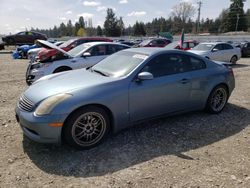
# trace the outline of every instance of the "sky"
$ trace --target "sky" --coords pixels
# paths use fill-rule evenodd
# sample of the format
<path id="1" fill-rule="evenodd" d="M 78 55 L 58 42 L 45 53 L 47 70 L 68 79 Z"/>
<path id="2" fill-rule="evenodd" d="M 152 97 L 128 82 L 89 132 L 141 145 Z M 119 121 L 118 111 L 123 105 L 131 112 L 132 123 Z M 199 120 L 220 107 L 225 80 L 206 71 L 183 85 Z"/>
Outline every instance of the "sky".
<path id="1" fill-rule="evenodd" d="M 168 18 L 171 14 L 172 8 L 176 5 L 184 1 L 192 3 L 197 8 L 198 8 L 197 4 L 198 0 L 0 0 L 0 34 L 5 34 L 14 33 L 25 30 L 29 30 L 31 27 L 35 28 L 44 29 L 53 28 L 55 24 L 58 26 L 62 21 L 66 24 L 69 19 L 74 23 L 81 15 L 87 20 L 91 18 L 94 26 L 100 25 L 102 27 L 105 20 L 106 12 L 106 8 L 111 8 L 114 10 L 117 17 L 122 17 L 125 24 L 125 26 L 132 25 L 138 20 L 145 22 L 152 21 L 153 18 L 161 17 Z M 201 18 L 207 18 L 213 19 L 219 16 L 220 12 L 230 6 L 230 0 L 202 0 Z M 244 6 L 245 10 L 250 8 L 250 0 L 247 0 Z M 197 11 L 193 19 L 196 20 L 197 16 Z"/>

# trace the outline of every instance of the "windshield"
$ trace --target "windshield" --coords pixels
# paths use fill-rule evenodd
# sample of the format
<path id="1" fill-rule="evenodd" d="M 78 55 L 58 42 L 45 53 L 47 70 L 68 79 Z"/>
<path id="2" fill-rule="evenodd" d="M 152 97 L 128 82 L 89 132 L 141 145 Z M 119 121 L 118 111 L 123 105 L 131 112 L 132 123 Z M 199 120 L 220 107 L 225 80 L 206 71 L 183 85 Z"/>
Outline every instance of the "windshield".
<path id="1" fill-rule="evenodd" d="M 68 54 L 70 54 L 70 56 L 75 57 L 79 55 L 79 53 L 81 53 L 91 46 L 92 45 L 90 45 L 86 43 L 83 44 L 78 46 L 69 51 L 68 50 Z"/>
<path id="2" fill-rule="evenodd" d="M 63 43 L 58 47 L 63 48 L 64 48 L 68 46 L 76 40 L 77 39 L 72 39 L 70 40 L 69 40 Z"/>
<path id="3" fill-rule="evenodd" d="M 215 45 L 213 44 L 203 44 L 205 43 L 201 44 L 203 43 L 199 44 L 195 47 L 194 46 L 193 50 L 204 51 L 208 51 L 212 49 Z"/>
<path id="4" fill-rule="evenodd" d="M 163 48 L 168 49 L 174 49 L 181 43 L 178 41 L 174 42 L 173 42 L 169 44 L 165 47 Z"/>
<path id="5" fill-rule="evenodd" d="M 145 46 L 146 45 L 150 42 L 152 41 L 150 40 L 145 40 L 139 44 L 142 46 Z"/>
<path id="6" fill-rule="evenodd" d="M 148 58 L 148 55 L 138 53 L 134 52 L 125 51 L 121 51 L 119 52 L 114 54 L 106 58 L 94 66 L 93 66 L 91 70 L 97 72 L 101 72 L 106 75 L 113 77 L 122 77 L 127 75 L 133 70 L 142 62 L 147 58 Z"/>

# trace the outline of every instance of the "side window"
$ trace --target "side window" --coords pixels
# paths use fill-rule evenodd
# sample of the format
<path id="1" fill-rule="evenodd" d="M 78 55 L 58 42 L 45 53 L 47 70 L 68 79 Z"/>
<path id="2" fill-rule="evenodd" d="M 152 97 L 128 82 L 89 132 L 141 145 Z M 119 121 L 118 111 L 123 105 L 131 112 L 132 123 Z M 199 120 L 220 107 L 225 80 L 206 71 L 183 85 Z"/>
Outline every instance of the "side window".
<path id="1" fill-rule="evenodd" d="M 158 41 L 154 40 L 149 43 L 152 45 L 156 45 L 158 43 L 156 42 Z"/>
<path id="2" fill-rule="evenodd" d="M 248 43 L 247 47 L 250 48 L 250 43 Z"/>
<path id="3" fill-rule="evenodd" d="M 19 33 L 17 34 L 19 35 L 25 35 L 26 32 L 21 32 Z"/>
<path id="4" fill-rule="evenodd" d="M 225 50 L 232 49 L 234 48 L 230 45 L 228 44 L 223 44 L 223 46 Z"/>
<path id="5" fill-rule="evenodd" d="M 203 69 L 207 68 L 206 67 L 205 61 L 204 63 L 203 61 L 199 59 L 194 57 L 191 57 L 189 58 L 190 60 L 188 64 L 188 70 L 191 71 Z"/>
<path id="6" fill-rule="evenodd" d="M 218 51 L 223 50 L 223 48 L 222 44 L 218 44 L 212 49 L 215 50 L 213 49 L 218 50 L 220 50 Z"/>
<path id="7" fill-rule="evenodd" d="M 164 46 L 165 42 L 166 41 L 161 40 L 157 40 L 157 44 L 162 45 L 163 44 Z"/>
<path id="8" fill-rule="evenodd" d="M 189 42 L 189 48 L 191 48 L 195 47 L 195 44 L 191 42 L 190 44 Z"/>
<path id="9" fill-rule="evenodd" d="M 187 63 L 188 59 L 184 56 L 179 54 L 161 54 L 151 60 L 142 70 L 142 72 L 146 71 L 152 73 L 154 77 L 160 77 L 173 74 L 176 74 L 188 71 L 188 68 Z"/>
<path id="10" fill-rule="evenodd" d="M 108 45 L 108 49 L 107 52 L 108 50 L 107 54 L 109 55 L 122 50 L 127 49 L 127 47 L 118 45 Z"/>
<path id="11" fill-rule="evenodd" d="M 77 42 L 77 46 L 81 44 L 86 43 L 86 41 L 84 40 L 78 40 Z"/>
<path id="12" fill-rule="evenodd" d="M 95 46 L 89 50 L 89 52 L 91 55 L 92 56 L 96 56 L 107 55 L 106 50 L 106 46 L 104 45 L 98 45 L 100 46 Z"/>
<path id="13" fill-rule="evenodd" d="M 182 49 L 183 48 L 188 48 L 188 43 L 183 43 Z"/>

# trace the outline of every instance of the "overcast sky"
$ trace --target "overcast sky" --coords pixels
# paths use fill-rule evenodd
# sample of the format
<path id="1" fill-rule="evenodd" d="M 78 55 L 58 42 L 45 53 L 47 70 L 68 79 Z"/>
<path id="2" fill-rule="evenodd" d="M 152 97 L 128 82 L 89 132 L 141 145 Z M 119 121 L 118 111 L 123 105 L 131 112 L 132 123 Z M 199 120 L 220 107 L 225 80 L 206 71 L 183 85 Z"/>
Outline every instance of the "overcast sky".
<path id="1" fill-rule="evenodd" d="M 197 7 L 197 0 L 0 0 L 0 34 L 4 34 L 15 33 L 32 27 L 37 28 L 51 28 L 55 25 L 59 25 L 62 21 L 66 23 L 70 18 L 73 23 L 82 15 L 85 19 L 92 18 L 94 27 L 98 25 L 102 26 L 105 19 L 107 8 L 113 8 L 113 9 L 118 17 L 122 16 L 126 26 L 134 24 L 136 20 L 145 22 L 150 21 L 156 17 L 163 17 L 168 18 L 171 14 L 171 10 L 173 6 L 183 1 L 187 1 L 192 3 Z M 230 4 L 230 0 L 202 0 L 203 3 L 201 11 L 201 18 L 216 18 L 224 8 L 228 8 Z M 250 0 L 245 3 L 245 9 L 250 8 Z M 197 19 L 197 12 L 196 14 L 193 19 Z"/>

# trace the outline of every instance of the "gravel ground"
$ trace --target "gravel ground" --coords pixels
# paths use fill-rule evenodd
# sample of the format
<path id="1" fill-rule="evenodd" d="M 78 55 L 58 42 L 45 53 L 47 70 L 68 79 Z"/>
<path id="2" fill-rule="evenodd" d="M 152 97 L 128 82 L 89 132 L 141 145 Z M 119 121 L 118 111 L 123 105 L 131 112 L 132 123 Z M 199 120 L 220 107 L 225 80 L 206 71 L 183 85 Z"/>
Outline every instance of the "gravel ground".
<path id="1" fill-rule="evenodd" d="M 93 149 L 86 151 L 77 151 L 65 146 L 41 145 L 24 138 L 14 116 L 14 108 L 20 94 L 26 87 L 24 76 L 27 65 L 27 60 L 12 60 L 9 54 L 1 50 L 0 55 L 0 146 L 0 187 L 102 187 L 229 187 L 250 187 L 250 69 L 250 59 L 242 58 L 234 68 L 236 80 L 236 87 L 224 111 L 218 115 L 212 115 L 202 112 L 198 112 L 151 121 L 126 130 L 110 138 L 103 144 Z"/>

